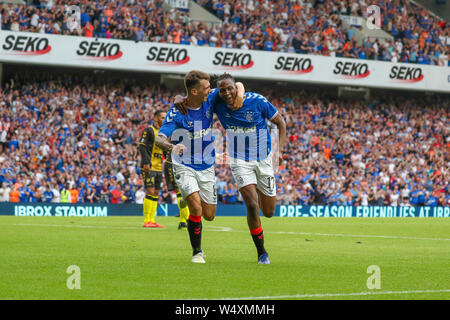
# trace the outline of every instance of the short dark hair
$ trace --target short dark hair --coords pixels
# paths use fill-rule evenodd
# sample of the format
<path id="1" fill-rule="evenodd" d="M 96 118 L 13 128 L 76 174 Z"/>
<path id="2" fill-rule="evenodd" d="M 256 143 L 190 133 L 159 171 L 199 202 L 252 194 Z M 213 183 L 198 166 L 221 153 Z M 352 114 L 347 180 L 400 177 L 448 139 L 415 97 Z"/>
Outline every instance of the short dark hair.
<path id="1" fill-rule="evenodd" d="M 160 115 L 162 113 L 164 113 L 164 111 L 160 109 L 158 111 L 157 109 L 154 113 L 154 117 L 156 117 Z"/>
<path id="2" fill-rule="evenodd" d="M 210 76 L 206 73 L 198 70 L 193 70 L 186 74 L 185 78 L 184 79 L 184 84 L 187 91 L 199 85 L 201 80 L 210 80 Z"/>
<path id="3" fill-rule="evenodd" d="M 223 73 L 222 75 L 217 76 L 217 79 L 216 77 L 215 81 L 217 85 L 220 81 L 229 79 L 233 81 L 234 83 L 235 81 L 235 80 L 233 76 L 231 74 L 227 73 Z"/>

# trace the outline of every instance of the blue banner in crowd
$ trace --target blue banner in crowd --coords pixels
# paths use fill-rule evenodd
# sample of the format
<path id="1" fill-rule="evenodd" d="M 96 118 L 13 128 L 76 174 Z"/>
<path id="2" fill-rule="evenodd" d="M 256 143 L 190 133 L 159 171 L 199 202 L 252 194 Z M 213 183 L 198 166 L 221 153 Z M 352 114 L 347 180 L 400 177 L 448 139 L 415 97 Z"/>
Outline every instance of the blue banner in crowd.
<path id="1" fill-rule="evenodd" d="M 315 205 L 311 206 L 293 205 L 278 205 L 274 216 L 283 217 L 396 217 L 450 217 L 450 207 L 417 207 L 359 206 L 355 207 L 349 206 L 327 206 Z M 80 204 L 60 203 L 0 203 L 0 215 L 27 216 L 55 216 L 96 217 L 119 216 L 143 216 L 143 206 L 140 204 L 104 204 L 100 203 L 92 204 L 78 203 Z M 246 208 L 244 204 L 230 205 L 225 205 L 219 204 L 217 207 L 216 216 L 246 216 Z M 158 216 L 176 216 L 179 212 L 177 205 L 169 204 L 160 204 L 158 207 Z"/>

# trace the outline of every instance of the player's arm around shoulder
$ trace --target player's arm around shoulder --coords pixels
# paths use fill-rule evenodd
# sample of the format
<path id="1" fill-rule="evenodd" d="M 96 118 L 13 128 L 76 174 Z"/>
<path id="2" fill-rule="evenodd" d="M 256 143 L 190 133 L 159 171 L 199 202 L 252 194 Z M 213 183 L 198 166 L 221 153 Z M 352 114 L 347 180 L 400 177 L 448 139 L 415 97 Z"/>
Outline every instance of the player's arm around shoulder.
<path id="1" fill-rule="evenodd" d="M 187 96 L 183 96 L 179 94 L 174 97 L 174 104 L 173 104 L 176 109 L 184 115 L 187 115 L 188 111 L 187 104 Z"/>
<path id="2" fill-rule="evenodd" d="M 242 107 L 243 105 L 244 100 L 245 96 L 245 88 L 242 82 L 236 82 L 236 86 L 237 92 L 235 101 L 234 105 L 235 109 L 238 109 Z"/>

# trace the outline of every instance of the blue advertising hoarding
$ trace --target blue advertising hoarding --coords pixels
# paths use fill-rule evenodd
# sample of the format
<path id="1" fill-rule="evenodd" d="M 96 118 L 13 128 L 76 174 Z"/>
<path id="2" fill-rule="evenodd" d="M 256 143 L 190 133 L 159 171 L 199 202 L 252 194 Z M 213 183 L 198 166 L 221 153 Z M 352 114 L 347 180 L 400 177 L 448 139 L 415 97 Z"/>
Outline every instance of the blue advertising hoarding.
<path id="1" fill-rule="evenodd" d="M 314 205 L 310 206 L 294 205 L 278 205 L 274 216 L 283 217 L 380 217 L 386 218 L 393 217 L 450 217 L 450 207 L 414 207 L 408 206 L 402 207 L 380 206 L 336 206 Z M 98 203 L 94 204 L 82 203 L 77 204 L 63 203 L 0 203 L 0 215 L 19 216 L 55 216 L 96 217 L 119 216 L 143 216 L 142 204 L 110 204 Z M 216 214 L 216 216 L 246 216 L 246 206 L 242 204 L 232 205 L 226 205 L 218 204 Z M 158 207 L 158 216 L 173 216 L 177 215 L 179 211 L 177 205 L 171 204 L 160 204 Z"/>

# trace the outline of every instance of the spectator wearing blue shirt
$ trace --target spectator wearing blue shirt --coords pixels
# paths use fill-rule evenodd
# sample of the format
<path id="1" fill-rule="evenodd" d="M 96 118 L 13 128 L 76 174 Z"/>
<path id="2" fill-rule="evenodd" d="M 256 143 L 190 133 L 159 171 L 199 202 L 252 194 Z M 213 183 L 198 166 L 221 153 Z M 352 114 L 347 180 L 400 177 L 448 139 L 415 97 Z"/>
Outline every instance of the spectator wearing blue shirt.
<path id="1" fill-rule="evenodd" d="M 340 150 L 334 155 L 334 156 L 336 163 L 343 165 L 344 155 Z"/>
<path id="2" fill-rule="evenodd" d="M 425 58 L 424 59 L 424 54 L 421 52 L 419 52 L 417 59 L 417 63 L 420 64 L 424 64 Z"/>
<path id="3" fill-rule="evenodd" d="M 19 141 L 16 139 L 16 135 L 14 134 L 10 141 L 8 145 L 9 149 L 13 150 L 17 150 L 19 145 Z"/>
<path id="4" fill-rule="evenodd" d="M 300 204 L 303 205 L 310 205 L 312 202 L 312 198 L 310 194 L 308 193 L 306 189 L 302 189 L 300 197 Z"/>
<path id="5" fill-rule="evenodd" d="M 28 202 L 31 190 L 26 186 L 24 186 L 19 189 L 20 194 L 19 198 L 19 202 Z"/>
<path id="6" fill-rule="evenodd" d="M 365 50 L 361 49 L 360 48 L 358 58 L 361 59 L 367 59 L 366 53 Z"/>
<path id="7" fill-rule="evenodd" d="M 418 206 L 424 206 L 426 202 L 426 197 L 424 191 L 420 190 L 419 190 L 417 194 L 418 196 Z"/>
<path id="8" fill-rule="evenodd" d="M 432 194 L 431 194 L 427 197 L 426 198 L 426 203 L 424 203 L 428 206 L 437 206 L 438 204 L 438 198 Z"/>
<path id="9" fill-rule="evenodd" d="M 392 25 L 392 27 L 391 34 L 393 35 L 395 40 L 397 40 L 399 33 L 395 25 Z"/>
<path id="10" fill-rule="evenodd" d="M 264 43 L 264 50 L 267 51 L 273 51 L 274 44 L 273 41 L 272 37 L 269 37 Z"/>
<path id="11" fill-rule="evenodd" d="M 347 31 L 347 36 L 350 41 L 353 37 L 355 33 L 355 32 L 356 31 L 351 28 L 350 27 Z"/>
<path id="12" fill-rule="evenodd" d="M 89 14 L 85 11 L 82 11 L 80 16 L 80 20 L 81 24 L 83 27 L 85 26 L 87 22 L 91 22 L 91 18 Z"/>
<path id="13" fill-rule="evenodd" d="M 43 198 L 44 202 L 50 203 L 50 201 L 51 203 L 54 197 L 54 195 L 49 186 L 50 185 L 47 185 L 44 192 L 43 193 Z"/>
<path id="14" fill-rule="evenodd" d="M 229 182 L 227 189 L 226 187 L 225 199 L 225 203 L 228 204 L 236 204 L 237 202 L 237 194 L 238 192 L 236 188 L 230 183 Z"/>
<path id="15" fill-rule="evenodd" d="M 135 196 L 134 191 L 133 193 L 129 184 L 125 184 L 124 187 L 123 193 L 123 197 L 124 203 L 131 203 L 135 202 Z"/>
<path id="16" fill-rule="evenodd" d="M 34 203 L 41 202 L 41 198 L 38 190 L 36 190 L 36 187 L 32 186 L 30 190 L 29 195 L 28 202 Z"/>
<path id="17" fill-rule="evenodd" d="M 415 186 L 411 192 L 410 195 L 410 201 L 411 205 L 416 206 L 418 206 L 419 202 L 419 192 L 416 186 Z"/>
<path id="18" fill-rule="evenodd" d="M 222 0 L 218 0 L 214 7 L 215 7 L 216 14 L 219 19 L 223 19 L 224 17 L 224 3 L 223 5 Z"/>
<path id="19" fill-rule="evenodd" d="M 431 61 L 430 55 L 429 54 L 427 49 L 424 54 L 423 64 L 430 65 Z"/>

